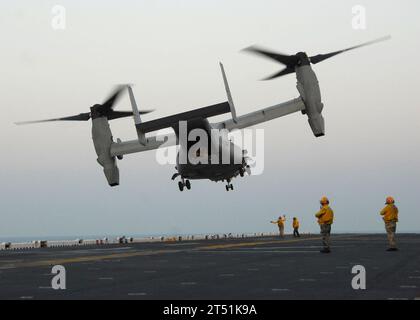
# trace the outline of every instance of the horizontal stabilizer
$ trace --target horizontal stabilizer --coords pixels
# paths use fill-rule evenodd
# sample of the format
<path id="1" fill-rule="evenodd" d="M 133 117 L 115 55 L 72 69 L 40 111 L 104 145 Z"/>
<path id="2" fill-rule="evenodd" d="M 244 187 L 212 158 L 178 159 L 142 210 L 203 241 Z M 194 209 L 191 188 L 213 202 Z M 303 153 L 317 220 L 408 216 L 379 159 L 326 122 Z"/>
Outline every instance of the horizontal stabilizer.
<path id="1" fill-rule="evenodd" d="M 223 114 L 230 112 L 230 106 L 227 101 L 221 103 L 185 112 L 141 123 L 137 124 L 136 125 L 137 130 L 146 133 L 155 131 L 171 127 L 177 127 L 180 120 L 181 121 L 186 121 L 194 119 L 203 119 Z"/>

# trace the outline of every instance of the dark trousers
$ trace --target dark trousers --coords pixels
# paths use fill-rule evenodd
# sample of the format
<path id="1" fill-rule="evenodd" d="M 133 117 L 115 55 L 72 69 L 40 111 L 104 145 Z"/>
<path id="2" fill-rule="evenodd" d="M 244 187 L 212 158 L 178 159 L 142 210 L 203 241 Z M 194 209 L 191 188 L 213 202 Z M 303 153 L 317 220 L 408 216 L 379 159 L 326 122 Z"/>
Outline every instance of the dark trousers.
<path id="1" fill-rule="evenodd" d="M 324 249 L 330 249 L 330 238 L 331 228 L 331 224 L 321 224 L 320 226 L 322 238 L 323 245 Z"/>
<path id="2" fill-rule="evenodd" d="M 300 235 L 298 229 L 299 228 L 294 228 L 293 235 L 295 237 L 300 237 Z"/>

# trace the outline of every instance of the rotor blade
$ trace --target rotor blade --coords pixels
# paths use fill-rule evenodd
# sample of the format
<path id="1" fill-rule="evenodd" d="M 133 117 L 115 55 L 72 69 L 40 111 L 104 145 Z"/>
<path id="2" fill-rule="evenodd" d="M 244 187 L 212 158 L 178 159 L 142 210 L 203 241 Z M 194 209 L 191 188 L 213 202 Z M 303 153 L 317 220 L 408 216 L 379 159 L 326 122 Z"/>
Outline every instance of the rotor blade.
<path id="1" fill-rule="evenodd" d="M 297 60 L 295 56 L 287 55 L 282 54 L 265 50 L 257 47 L 255 46 L 251 46 L 242 50 L 258 54 L 267 57 L 283 64 L 289 67 L 293 67 L 297 62 Z"/>
<path id="2" fill-rule="evenodd" d="M 111 120 L 119 118 L 128 117 L 133 115 L 133 112 L 131 111 L 111 111 L 107 116 L 108 120 Z M 138 113 L 142 114 L 146 114 L 151 112 L 154 110 L 145 110 Z"/>
<path id="3" fill-rule="evenodd" d="M 51 119 L 41 120 L 30 121 L 18 122 L 14 123 L 18 125 L 28 124 L 41 123 L 45 122 L 64 121 L 86 121 L 90 119 L 90 113 L 81 113 L 78 115 L 71 116 L 65 117 Z"/>
<path id="4" fill-rule="evenodd" d="M 119 86 L 117 86 L 117 87 L 109 98 L 103 103 L 101 109 L 102 107 L 104 111 L 108 111 L 112 109 L 115 103 L 120 95 L 126 87 L 127 86 L 121 85 Z"/>
<path id="5" fill-rule="evenodd" d="M 287 67 L 288 68 L 283 69 L 280 71 L 272 75 L 262 79 L 263 80 L 270 80 L 279 77 L 295 72 L 295 70 Z"/>
<path id="6" fill-rule="evenodd" d="M 310 58 L 311 63 L 315 64 L 325 60 L 341 53 L 349 51 L 355 49 L 363 47 L 369 45 L 388 40 L 392 37 L 388 36 L 371 41 L 355 46 L 345 49 L 325 54 L 319 54 Z"/>

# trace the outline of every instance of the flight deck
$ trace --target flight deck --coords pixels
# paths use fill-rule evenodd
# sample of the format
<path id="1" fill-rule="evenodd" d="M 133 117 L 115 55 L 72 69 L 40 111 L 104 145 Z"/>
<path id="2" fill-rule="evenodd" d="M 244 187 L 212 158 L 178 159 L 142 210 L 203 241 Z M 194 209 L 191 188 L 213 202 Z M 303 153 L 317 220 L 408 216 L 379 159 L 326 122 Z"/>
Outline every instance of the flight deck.
<path id="1" fill-rule="evenodd" d="M 321 240 L 319 235 L 305 235 L 298 239 L 288 236 L 284 239 L 271 236 L 240 239 L 224 239 L 177 241 L 170 242 L 114 244 L 0 251 L 0 299 L 198 299 L 365 299 L 420 299 L 420 234 L 400 234 L 397 238 L 400 250 L 396 252 L 386 252 L 387 241 L 385 234 L 341 234 L 332 236 L 332 254 L 320 254 Z M 51 284 L 54 276 L 51 272 L 53 265 L 61 265 L 65 267 L 66 289 L 53 289 Z M 366 270 L 366 289 L 353 289 L 352 281 L 356 274 L 352 273 L 353 267 L 360 265 Z"/>

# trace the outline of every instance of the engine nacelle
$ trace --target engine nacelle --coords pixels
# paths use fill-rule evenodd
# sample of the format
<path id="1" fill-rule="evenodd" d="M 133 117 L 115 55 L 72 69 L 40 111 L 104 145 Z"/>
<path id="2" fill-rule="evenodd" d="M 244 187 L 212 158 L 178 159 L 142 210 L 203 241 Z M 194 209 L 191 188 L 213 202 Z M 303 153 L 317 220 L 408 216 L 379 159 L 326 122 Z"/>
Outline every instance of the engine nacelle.
<path id="1" fill-rule="evenodd" d="M 318 137 L 325 135 L 325 125 L 323 115 L 322 117 L 323 104 L 321 100 L 321 95 L 319 85 L 317 78 L 310 65 L 303 65 L 296 68 L 297 88 L 303 101 L 305 105 L 305 109 L 302 113 L 307 114 L 309 124 L 315 136 Z"/>
<path id="2" fill-rule="evenodd" d="M 98 162 L 103 168 L 104 173 L 110 186 L 115 186 L 119 185 L 119 170 L 116 164 L 116 158 L 111 156 L 110 151 L 113 140 L 112 133 L 110 129 L 108 121 L 106 117 L 92 118 L 92 137 L 96 153 L 98 157 L 97 160 Z"/>

